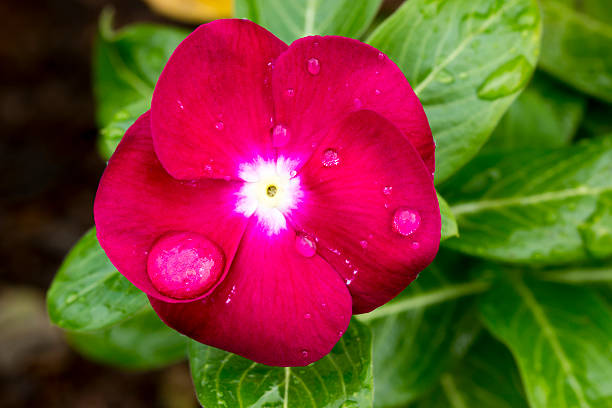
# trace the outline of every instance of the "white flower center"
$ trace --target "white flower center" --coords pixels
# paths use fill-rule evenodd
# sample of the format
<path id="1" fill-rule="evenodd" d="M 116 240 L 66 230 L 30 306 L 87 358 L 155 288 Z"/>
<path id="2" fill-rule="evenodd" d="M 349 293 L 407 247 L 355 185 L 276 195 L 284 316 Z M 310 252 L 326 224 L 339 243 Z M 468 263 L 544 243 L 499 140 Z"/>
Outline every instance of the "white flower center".
<path id="1" fill-rule="evenodd" d="M 252 163 L 244 163 L 239 166 L 239 177 L 245 182 L 237 194 L 238 198 L 235 210 L 249 217 L 256 213 L 259 222 L 266 228 L 268 235 L 276 234 L 287 227 L 286 216 L 301 202 L 303 195 L 300 186 L 300 178 L 296 176 L 297 161 L 288 159 L 281 156 L 276 161 L 272 160 L 267 161 L 259 157 Z"/>

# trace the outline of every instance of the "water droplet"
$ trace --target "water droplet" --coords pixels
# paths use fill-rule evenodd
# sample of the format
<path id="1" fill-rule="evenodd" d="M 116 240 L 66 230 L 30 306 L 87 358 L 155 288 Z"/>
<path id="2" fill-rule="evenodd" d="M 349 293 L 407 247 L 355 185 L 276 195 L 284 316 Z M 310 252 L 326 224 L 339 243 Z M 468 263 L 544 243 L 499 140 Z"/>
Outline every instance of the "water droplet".
<path id="1" fill-rule="evenodd" d="M 297 171 L 293 170 L 291 171 L 290 172 L 290 177 L 292 178 L 296 176 L 297 175 Z"/>
<path id="2" fill-rule="evenodd" d="M 307 68 L 308 72 L 312 75 L 318 75 L 320 71 L 320 63 L 318 59 L 316 58 L 310 58 L 307 62 Z"/>
<path id="3" fill-rule="evenodd" d="M 520 90 L 528 81 L 533 71 L 533 65 L 523 56 L 521 55 L 505 63 L 489 75 L 483 83 L 479 86 L 477 94 L 479 98 L 487 100 L 493 100 L 510 95 Z"/>
<path id="4" fill-rule="evenodd" d="M 286 91 L 286 95 L 289 97 L 290 97 L 294 96 L 295 92 L 294 89 L 290 88 L 289 87 Z"/>
<path id="5" fill-rule="evenodd" d="M 215 128 L 220 131 L 224 129 L 224 123 L 221 121 L 219 121 L 215 124 Z"/>
<path id="6" fill-rule="evenodd" d="M 421 220 L 420 216 L 418 212 L 404 207 L 401 207 L 396 210 L 394 214 L 392 227 L 394 231 L 404 236 L 409 236 L 413 234 L 418 228 Z"/>
<path id="7" fill-rule="evenodd" d="M 362 106 L 362 102 L 359 98 L 355 98 L 353 102 L 355 109 L 360 109 Z"/>
<path id="8" fill-rule="evenodd" d="M 350 286 L 353 280 L 351 279 L 346 279 L 345 282 L 347 286 Z"/>
<path id="9" fill-rule="evenodd" d="M 296 234 L 295 245 L 296 249 L 299 254 L 305 257 L 309 258 L 315 255 L 316 251 L 316 243 L 311 237 L 304 233 Z"/>
<path id="10" fill-rule="evenodd" d="M 309 354 L 308 350 L 305 350 L 305 349 L 301 351 L 302 356 L 303 358 L 307 358 Z"/>
<path id="11" fill-rule="evenodd" d="M 383 193 L 386 197 L 387 196 L 391 195 L 393 188 L 392 186 L 385 186 L 383 189 Z"/>
<path id="12" fill-rule="evenodd" d="M 385 55 L 381 52 L 379 52 L 377 56 L 378 60 L 383 60 L 385 57 Z"/>
<path id="13" fill-rule="evenodd" d="M 381 93 L 380 89 L 376 89 L 375 92 L 376 95 L 380 95 Z"/>
<path id="14" fill-rule="evenodd" d="M 280 147 L 284 146 L 289 142 L 290 134 L 289 130 L 284 126 L 279 124 L 273 128 L 272 137 L 272 143 L 273 147 Z"/>
<path id="15" fill-rule="evenodd" d="M 222 251 L 215 243 L 204 236 L 193 232 L 176 232 L 164 235 L 155 243 L 150 251 L 147 262 L 147 271 L 152 284 L 161 293 L 167 296 L 178 299 L 190 299 L 202 295 L 214 285 L 222 275 L 225 263 L 224 255 Z"/>
<path id="16" fill-rule="evenodd" d="M 419 248 L 420 247 L 420 243 L 415 241 L 415 243 L 414 241 L 411 245 L 412 249 L 416 249 L 415 250 Z"/>
<path id="17" fill-rule="evenodd" d="M 274 68 L 274 63 L 273 61 L 269 61 L 267 64 L 267 67 L 271 69 Z"/>
<path id="18" fill-rule="evenodd" d="M 366 249 L 368 246 L 368 241 L 366 240 L 361 240 L 360 242 L 360 246 L 364 249 Z"/>
<path id="19" fill-rule="evenodd" d="M 443 84 L 449 84 L 454 82 L 454 78 L 452 74 L 448 71 L 447 70 L 443 70 L 438 73 L 437 77 L 437 81 Z"/>
<path id="20" fill-rule="evenodd" d="M 179 100 L 177 100 L 177 103 L 180 109 L 183 110 L 184 110 L 184 106 L 182 102 Z"/>
<path id="21" fill-rule="evenodd" d="M 323 166 L 327 167 L 331 167 L 336 166 L 340 163 L 340 159 L 337 151 L 333 149 L 326 149 L 322 154 L 322 162 Z"/>
<path id="22" fill-rule="evenodd" d="M 311 314 L 310 313 L 306 313 L 305 315 L 304 313 L 304 317 L 305 319 L 309 319 L 311 318 Z"/>
<path id="23" fill-rule="evenodd" d="M 345 332 L 341 330 L 340 329 L 337 333 L 339 337 L 343 337 L 342 336 L 344 333 Z"/>

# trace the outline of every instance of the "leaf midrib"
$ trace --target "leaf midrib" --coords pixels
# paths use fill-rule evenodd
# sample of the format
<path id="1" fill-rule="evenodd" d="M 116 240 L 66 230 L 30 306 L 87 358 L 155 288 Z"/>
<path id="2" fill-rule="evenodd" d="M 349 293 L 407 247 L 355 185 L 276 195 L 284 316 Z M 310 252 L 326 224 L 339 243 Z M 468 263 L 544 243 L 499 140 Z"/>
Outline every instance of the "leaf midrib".
<path id="1" fill-rule="evenodd" d="M 519 295 L 523 300 L 527 308 L 532 314 L 536 321 L 542 329 L 542 333 L 552 348 L 554 353 L 558 360 L 572 390 L 575 394 L 579 402 L 581 407 L 586 408 L 590 407 L 574 374 L 573 368 L 566 354 L 552 325 L 548 319 L 544 311 L 538 303 L 533 294 L 524 283 L 521 278 L 517 276 L 512 276 L 512 282 Z"/>
<path id="2" fill-rule="evenodd" d="M 612 187 L 606 187 L 596 188 L 585 186 L 581 186 L 576 188 L 555 191 L 523 196 L 506 197 L 502 198 L 468 202 L 454 205 L 450 207 L 452 212 L 456 216 L 466 214 L 475 213 L 481 211 L 521 205 L 533 205 L 551 201 L 556 201 L 575 197 L 590 196 L 588 195 L 598 196 L 604 193 L 612 191 Z"/>

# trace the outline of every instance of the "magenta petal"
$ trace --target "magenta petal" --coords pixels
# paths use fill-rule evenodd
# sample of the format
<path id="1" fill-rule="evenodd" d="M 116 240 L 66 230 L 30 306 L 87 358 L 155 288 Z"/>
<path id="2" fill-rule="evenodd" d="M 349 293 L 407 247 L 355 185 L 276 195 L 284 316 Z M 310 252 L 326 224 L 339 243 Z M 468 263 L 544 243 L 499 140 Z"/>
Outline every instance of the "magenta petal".
<path id="1" fill-rule="evenodd" d="M 178 46 L 163 71 L 156 85 L 152 102 L 152 131 L 156 154 L 164 167 L 173 177 L 180 179 L 195 179 L 204 177 L 221 178 L 232 178 L 236 176 L 238 164 L 249 161 L 258 156 L 271 157 L 271 119 L 274 111 L 270 79 L 274 61 L 288 46 L 262 27 L 245 20 L 218 20 L 199 27 Z"/>
<path id="2" fill-rule="evenodd" d="M 434 170 L 434 155 L 435 147 L 430 128 L 422 106 L 400 69 L 382 53 L 370 46 L 353 39 L 331 36 L 321 37 L 308 37 L 295 41 L 277 60 L 273 75 L 273 87 L 276 110 L 276 122 L 286 126 L 292 136 L 288 144 L 279 151 L 285 156 L 307 158 L 312 148 L 312 144 L 318 142 L 328 128 L 350 112 L 362 109 L 373 110 L 391 121 L 402 131 L 419 153 L 431 174 Z"/>
<path id="3" fill-rule="evenodd" d="M 345 279 L 353 298 L 353 313 L 367 312 L 387 302 L 404 289 L 435 257 L 440 242 L 441 221 L 436 194 L 429 171 L 414 148 L 393 124 L 375 112 L 362 110 L 351 114 L 337 125 L 326 135 L 308 163 L 299 171 L 305 196 L 298 211 L 292 212 L 290 221 L 296 228 L 318 238 L 318 251 Z"/>
<path id="4" fill-rule="evenodd" d="M 241 243 L 229 273 L 224 281 L 211 296 L 201 301 L 178 304 L 165 303 L 151 298 L 151 304 L 165 323 L 182 333 L 203 343 L 238 354 L 263 364 L 279 366 L 304 366 L 321 358 L 329 352 L 347 328 L 351 314 L 351 297 L 342 279 L 320 256 L 311 254 L 303 255 L 296 248 L 296 234 L 291 230 L 282 230 L 279 235 L 270 236 L 252 219 Z"/>
<path id="5" fill-rule="evenodd" d="M 239 183 L 219 180 L 204 180 L 197 182 L 178 181 L 166 173 L 154 153 L 150 132 L 150 114 L 145 112 L 127 132 L 109 162 L 100 182 L 94 205 L 94 213 L 98 239 L 102 247 L 115 267 L 136 286 L 151 296 L 171 302 L 180 301 L 161 293 L 152 283 L 147 272 L 148 255 L 158 239 L 170 232 L 192 232 L 200 235 L 211 242 L 197 244 L 200 251 L 218 247 L 224 256 L 215 255 L 214 259 L 226 263 L 220 278 L 219 272 L 212 269 L 215 284 L 208 282 L 197 283 L 207 292 L 198 294 L 191 299 L 204 297 L 217 286 L 227 272 L 247 223 L 244 217 L 234 212 L 235 194 L 240 187 Z M 189 262 L 198 264 L 192 257 Z M 178 290 L 175 284 L 171 290 Z"/>

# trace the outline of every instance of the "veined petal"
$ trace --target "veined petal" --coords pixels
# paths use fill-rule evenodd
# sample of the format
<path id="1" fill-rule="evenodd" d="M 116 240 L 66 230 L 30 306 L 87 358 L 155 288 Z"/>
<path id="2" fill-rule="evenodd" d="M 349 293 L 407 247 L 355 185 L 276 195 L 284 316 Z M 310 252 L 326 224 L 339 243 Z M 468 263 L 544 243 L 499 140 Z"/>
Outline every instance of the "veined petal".
<path id="1" fill-rule="evenodd" d="M 280 366 L 303 366 L 322 358 L 331 350 L 348 326 L 351 314 L 351 297 L 342 279 L 321 257 L 311 254 L 304 255 L 296 247 L 296 233 L 290 229 L 284 230 L 277 235 L 269 236 L 266 230 L 252 218 L 237 253 L 229 273 L 224 281 L 210 297 L 196 302 L 171 304 L 151 298 L 151 304 L 164 322 L 180 332 L 200 342 L 238 354 L 263 364 Z"/>
<path id="2" fill-rule="evenodd" d="M 400 69 L 384 54 L 372 47 L 353 39 L 333 36 L 308 37 L 297 40 L 277 60 L 273 75 L 273 88 L 277 123 L 285 127 L 290 136 L 286 145 L 279 148 L 279 154 L 303 159 L 309 157 L 313 146 L 318 144 L 329 128 L 344 117 L 347 113 L 363 109 L 375 111 L 390 120 L 414 146 L 429 170 L 430 178 L 435 168 L 435 145 L 423 107 Z"/>
<path id="3" fill-rule="evenodd" d="M 164 168 L 174 177 L 180 179 L 215 178 L 237 178 L 239 163 L 250 161 L 256 157 L 271 157 L 272 148 L 271 139 L 273 104 L 271 93 L 271 73 L 275 59 L 287 48 L 285 44 L 265 29 L 246 20 L 219 20 L 200 26 L 178 46 L 160 76 L 153 95 L 151 114 L 153 139 L 156 153 Z"/>
<path id="4" fill-rule="evenodd" d="M 94 204 L 94 213 L 98 239 L 102 247 L 115 267 L 131 282 L 150 296 L 170 302 L 183 301 L 187 299 L 176 299 L 161 293 L 152 283 L 147 271 L 148 256 L 156 241 L 167 234 L 184 232 L 195 233 L 213 242 L 223 253 L 225 266 L 219 281 L 205 293 L 200 294 L 195 298 L 200 298 L 211 292 L 226 275 L 248 220 L 234 211 L 235 195 L 241 183 L 218 180 L 180 181 L 169 176 L 159 162 L 154 152 L 150 132 L 150 115 L 148 111 L 128 130 L 109 162 L 100 182 Z"/>
<path id="5" fill-rule="evenodd" d="M 301 179 L 304 198 L 299 210 L 290 214 L 289 221 L 298 230 L 302 230 L 318 239 L 318 252 L 343 276 L 353 297 L 353 313 L 367 312 L 387 302 L 399 293 L 434 259 L 439 246 L 441 227 L 440 213 L 431 175 L 413 146 L 392 123 L 375 112 L 362 110 L 351 114 L 328 132 L 311 158 L 298 173 Z"/>

